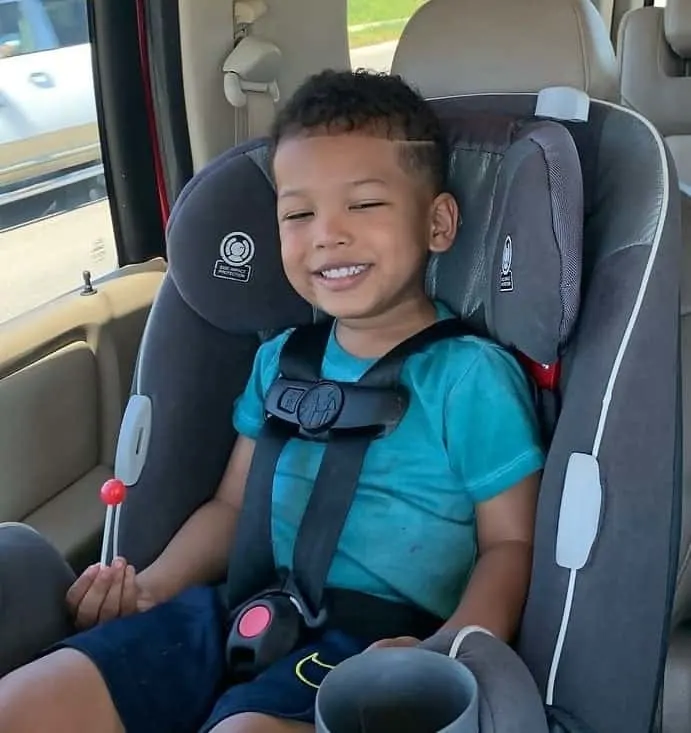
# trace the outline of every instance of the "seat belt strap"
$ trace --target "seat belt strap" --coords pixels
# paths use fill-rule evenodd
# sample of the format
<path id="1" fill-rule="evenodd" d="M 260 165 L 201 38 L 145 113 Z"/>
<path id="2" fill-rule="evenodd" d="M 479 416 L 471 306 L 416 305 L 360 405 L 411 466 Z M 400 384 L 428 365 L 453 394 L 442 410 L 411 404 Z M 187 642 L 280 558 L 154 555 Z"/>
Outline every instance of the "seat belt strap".
<path id="1" fill-rule="evenodd" d="M 317 617 L 323 606 L 323 596 L 327 578 L 358 485 L 364 459 L 372 439 L 368 434 L 343 435 L 336 434 L 328 443 L 296 539 L 293 561 L 293 581 L 313 617 Z M 458 319 L 447 319 L 433 324 L 400 344 L 375 363 L 356 383 L 363 387 L 395 387 L 399 384 L 401 371 L 407 358 L 413 354 L 440 340 L 469 334 L 468 327 Z"/>
<path id="2" fill-rule="evenodd" d="M 279 375 L 292 379 L 310 382 L 318 382 L 321 378 L 322 363 L 333 326 L 333 321 L 329 320 L 296 328 L 287 339 L 281 350 L 279 361 Z"/>
<path id="3" fill-rule="evenodd" d="M 226 587 L 228 610 L 232 610 L 252 597 L 262 592 L 276 582 L 276 575 L 271 527 L 273 482 L 278 462 L 284 447 L 294 432 L 289 426 L 278 421 L 266 421 L 259 434 L 247 478 L 243 504 L 237 521 L 233 549 L 229 557 Z"/>
<path id="4" fill-rule="evenodd" d="M 226 584 L 228 609 L 231 610 L 278 582 L 274 558 L 271 526 L 273 483 L 279 458 L 288 440 L 297 435 L 298 429 L 279 420 L 267 419 L 259 433 L 247 478 L 243 505 L 238 519 L 233 549 L 229 559 Z M 332 321 L 323 321 L 316 324 L 296 328 L 288 338 L 281 351 L 278 372 L 311 382 L 318 382 L 320 375 L 322 361 L 332 326 Z"/>

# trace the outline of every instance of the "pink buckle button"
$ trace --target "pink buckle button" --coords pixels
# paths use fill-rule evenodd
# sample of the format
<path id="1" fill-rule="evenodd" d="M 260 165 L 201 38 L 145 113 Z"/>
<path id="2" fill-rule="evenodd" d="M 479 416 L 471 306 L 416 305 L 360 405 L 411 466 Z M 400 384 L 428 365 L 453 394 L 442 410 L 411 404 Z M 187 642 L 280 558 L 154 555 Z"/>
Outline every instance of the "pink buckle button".
<path id="1" fill-rule="evenodd" d="M 269 608 L 264 605 L 258 605 L 252 607 L 242 614 L 238 627 L 238 631 L 241 636 L 247 638 L 252 638 L 260 635 L 268 628 L 271 622 L 271 613 Z"/>

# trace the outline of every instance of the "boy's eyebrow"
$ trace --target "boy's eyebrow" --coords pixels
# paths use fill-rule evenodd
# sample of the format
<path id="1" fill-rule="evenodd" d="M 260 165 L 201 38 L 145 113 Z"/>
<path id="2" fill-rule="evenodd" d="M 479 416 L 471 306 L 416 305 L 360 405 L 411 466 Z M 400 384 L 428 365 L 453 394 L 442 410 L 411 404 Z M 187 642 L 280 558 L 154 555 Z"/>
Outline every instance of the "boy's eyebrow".
<path id="1" fill-rule="evenodd" d="M 353 180 L 348 182 L 347 185 L 351 187 L 359 187 L 359 186 L 375 184 L 384 186 L 388 185 L 387 181 L 381 178 L 373 177 L 368 177 L 366 178 Z M 307 189 L 298 189 L 294 188 L 292 189 L 286 189 L 280 192 L 278 198 L 283 199 L 291 197 L 297 197 L 306 195 L 308 193 Z"/>

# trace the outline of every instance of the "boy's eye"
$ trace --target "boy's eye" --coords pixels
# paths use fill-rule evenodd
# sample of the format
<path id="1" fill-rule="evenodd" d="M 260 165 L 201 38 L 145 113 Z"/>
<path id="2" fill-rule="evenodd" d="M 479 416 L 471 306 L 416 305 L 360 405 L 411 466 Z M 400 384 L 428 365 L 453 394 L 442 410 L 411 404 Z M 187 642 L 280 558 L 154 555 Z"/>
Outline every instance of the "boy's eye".
<path id="1" fill-rule="evenodd" d="M 284 215 L 283 218 L 284 221 L 297 221 L 305 219 L 310 216 L 314 213 L 310 211 L 301 211 L 299 212 L 292 212 Z"/>
<path id="2" fill-rule="evenodd" d="M 387 205 L 382 201 L 366 201 L 364 202 L 359 202 L 351 205 L 351 209 L 359 210 L 368 209 Z"/>

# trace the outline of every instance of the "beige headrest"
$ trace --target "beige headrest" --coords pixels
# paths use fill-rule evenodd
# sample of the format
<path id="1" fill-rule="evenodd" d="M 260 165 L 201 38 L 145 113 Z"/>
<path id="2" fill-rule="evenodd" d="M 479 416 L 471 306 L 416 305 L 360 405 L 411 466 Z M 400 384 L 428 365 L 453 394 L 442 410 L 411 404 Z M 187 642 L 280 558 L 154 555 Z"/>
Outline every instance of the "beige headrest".
<path id="1" fill-rule="evenodd" d="M 392 72 L 401 75 L 428 97 L 481 92 L 536 92 L 548 86 L 573 86 L 587 92 L 591 97 L 616 101 L 618 93 L 617 69 L 614 52 L 603 20 L 590 0 L 429 0 L 412 17 L 404 30 L 393 61 Z"/>
<path id="2" fill-rule="evenodd" d="M 687 59 L 691 58 L 691 0 L 668 0 L 664 12 L 665 35 L 670 46 L 679 57 Z"/>

